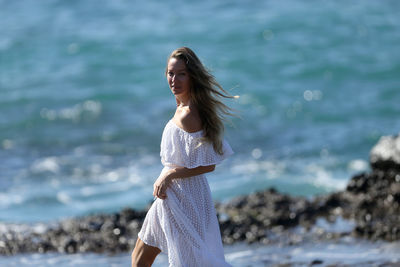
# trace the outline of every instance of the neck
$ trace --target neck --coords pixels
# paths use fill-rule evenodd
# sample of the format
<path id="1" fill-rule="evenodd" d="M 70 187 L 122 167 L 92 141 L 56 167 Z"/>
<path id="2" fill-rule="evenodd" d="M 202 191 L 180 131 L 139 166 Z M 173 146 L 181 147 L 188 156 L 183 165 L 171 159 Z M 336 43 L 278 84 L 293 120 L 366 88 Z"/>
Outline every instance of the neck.
<path id="1" fill-rule="evenodd" d="M 190 96 L 188 95 L 179 95 L 181 96 L 176 96 L 177 104 L 177 106 L 189 106 L 190 104 Z"/>

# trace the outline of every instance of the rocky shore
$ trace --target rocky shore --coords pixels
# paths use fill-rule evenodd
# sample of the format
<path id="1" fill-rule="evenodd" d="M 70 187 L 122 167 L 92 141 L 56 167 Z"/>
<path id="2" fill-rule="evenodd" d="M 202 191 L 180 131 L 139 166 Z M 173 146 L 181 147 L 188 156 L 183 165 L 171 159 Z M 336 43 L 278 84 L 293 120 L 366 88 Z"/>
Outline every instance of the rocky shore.
<path id="1" fill-rule="evenodd" d="M 346 189 L 342 191 L 309 199 L 302 197 L 294 197 L 282 194 L 273 189 L 268 190 L 233 199 L 227 203 L 216 205 L 223 241 L 226 245 L 241 241 L 252 243 L 257 242 L 267 244 L 275 242 L 290 244 L 297 244 L 307 239 L 330 240 L 346 236 L 352 236 L 366 238 L 372 240 L 380 240 L 393 241 L 400 240 L 400 136 L 392 137 L 381 137 L 377 145 L 372 149 L 370 157 L 371 171 L 354 176 L 349 182 Z M 105 215 L 95 215 L 79 218 L 74 218 L 51 224 L 21 225 L 0 223 L 0 255 L 37 252 L 41 253 L 50 252 L 76 253 L 80 252 L 113 253 L 126 252 L 132 249 L 134 245 L 146 212 L 129 209 L 125 209 L 118 213 Z M 342 227 L 340 231 L 319 226 L 322 219 L 328 225 L 333 225 L 338 222 L 347 222 L 347 229 Z"/>
<path id="2" fill-rule="evenodd" d="M 239 241 L 270 243 L 274 235 L 281 234 L 294 227 L 301 226 L 305 229 L 311 229 L 319 218 L 323 218 L 332 223 L 343 218 L 355 224 L 351 232 L 331 233 L 320 230 L 320 237 L 331 239 L 345 235 L 350 235 L 375 240 L 395 241 L 400 240 L 400 136 L 392 137 L 382 137 L 376 146 L 371 150 L 370 157 L 371 172 L 355 175 L 349 182 L 345 190 L 308 200 L 301 197 L 293 197 L 281 194 L 272 189 L 237 198 L 224 205 L 217 205 L 219 214 L 223 214 L 225 219 L 220 221 L 221 230 L 224 242 L 228 244 Z"/>

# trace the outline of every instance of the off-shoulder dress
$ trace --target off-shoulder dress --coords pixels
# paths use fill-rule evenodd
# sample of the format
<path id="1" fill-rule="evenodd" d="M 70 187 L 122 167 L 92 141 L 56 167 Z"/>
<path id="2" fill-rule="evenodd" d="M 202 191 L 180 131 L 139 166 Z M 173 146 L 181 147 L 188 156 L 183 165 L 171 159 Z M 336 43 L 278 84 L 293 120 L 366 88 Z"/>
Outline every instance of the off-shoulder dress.
<path id="1" fill-rule="evenodd" d="M 225 260 L 218 221 L 206 176 L 203 174 L 187 178 L 174 179 L 166 192 L 168 198 L 155 200 L 148 212 L 138 236 L 145 244 L 159 248 L 163 252 L 167 254 L 170 266 L 195 267 L 195 266 L 208 267 L 230 266 Z M 203 131 L 194 132 L 190 133 L 177 126 L 172 119 L 166 125 L 162 135 L 160 157 L 165 170 L 178 166 L 189 168 L 218 164 L 233 153 L 232 149 L 227 142 L 223 139 L 223 155 L 216 153 L 211 143 L 200 142 L 199 138 L 203 136 Z"/>

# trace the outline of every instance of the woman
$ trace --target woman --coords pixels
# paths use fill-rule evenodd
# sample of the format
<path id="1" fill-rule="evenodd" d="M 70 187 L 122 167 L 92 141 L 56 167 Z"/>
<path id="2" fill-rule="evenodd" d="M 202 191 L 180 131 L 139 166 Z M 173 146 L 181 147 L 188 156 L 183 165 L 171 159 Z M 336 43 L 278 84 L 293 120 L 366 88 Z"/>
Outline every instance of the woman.
<path id="1" fill-rule="evenodd" d="M 229 108 L 220 101 L 219 97 L 234 98 L 227 94 L 214 78 L 204 67 L 193 51 L 185 46 L 172 52 L 167 62 L 166 74 L 169 86 L 176 99 L 177 107 L 173 118 L 167 123 L 162 136 L 161 147 L 161 160 L 164 168 L 153 186 L 153 194 L 156 199 L 147 214 L 132 254 L 132 266 L 151 266 L 156 256 L 162 251 L 168 254 L 169 266 L 186 266 L 190 267 L 199 266 L 231 266 L 225 262 L 219 227 L 208 183 L 204 174 L 213 171 L 218 163 L 233 153 L 229 145 L 223 138 L 223 115 L 230 115 Z"/>

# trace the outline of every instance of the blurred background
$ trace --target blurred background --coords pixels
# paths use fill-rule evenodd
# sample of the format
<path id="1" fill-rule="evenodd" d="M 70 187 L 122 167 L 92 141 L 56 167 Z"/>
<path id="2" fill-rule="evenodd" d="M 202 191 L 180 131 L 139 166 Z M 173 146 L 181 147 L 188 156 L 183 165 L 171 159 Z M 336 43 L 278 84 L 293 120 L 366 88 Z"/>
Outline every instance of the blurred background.
<path id="1" fill-rule="evenodd" d="M 259 1 L 183 1 L 179 0 L 163 1 L 90 1 L 32 0 L 14 1 L 0 0 L 0 220 L 7 222 L 48 222 L 71 216 L 117 211 L 125 207 L 144 209 L 152 199 L 152 185 L 162 167 L 159 156 L 161 134 L 166 123 L 174 114 L 175 100 L 169 90 L 164 74 L 167 56 L 179 46 L 190 46 L 231 95 L 241 95 L 240 99 L 226 102 L 240 115 L 227 125 L 225 136 L 236 153 L 208 176 L 214 199 L 221 201 L 273 186 L 280 191 L 295 195 L 312 196 L 342 189 L 353 174 L 368 170 L 368 153 L 381 135 L 396 134 L 400 128 L 400 21 L 398 1 L 319 1 L 313 0 Z"/>

